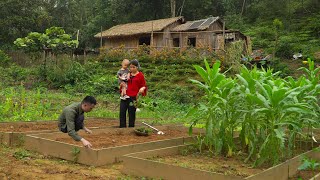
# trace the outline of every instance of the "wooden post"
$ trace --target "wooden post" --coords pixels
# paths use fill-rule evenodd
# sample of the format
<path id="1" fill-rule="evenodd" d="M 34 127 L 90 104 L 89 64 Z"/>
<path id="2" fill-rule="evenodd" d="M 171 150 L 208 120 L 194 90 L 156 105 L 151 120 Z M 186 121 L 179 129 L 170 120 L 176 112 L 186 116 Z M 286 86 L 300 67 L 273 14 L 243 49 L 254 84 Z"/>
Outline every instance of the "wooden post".
<path id="1" fill-rule="evenodd" d="M 223 21 L 223 39 L 224 51 L 225 49 L 225 21 Z"/>
<path id="2" fill-rule="evenodd" d="M 179 42 L 180 54 L 181 56 L 183 46 L 183 42 L 184 42 L 182 38 L 182 34 L 180 31 L 179 36 Z"/>
<path id="3" fill-rule="evenodd" d="M 77 49 L 79 45 L 79 29 L 77 32 L 77 42 L 78 42 L 76 46 Z"/>
<path id="4" fill-rule="evenodd" d="M 152 49 L 153 45 L 154 47 L 154 42 L 153 37 L 154 33 L 153 32 L 153 22 L 152 20 L 152 25 L 151 38 L 151 45 L 150 43 Z"/>
<path id="5" fill-rule="evenodd" d="M 150 45 L 150 49 L 149 54 L 153 54 L 154 41 L 154 37 L 153 24 L 153 20 L 151 23 L 152 28 L 151 26 L 151 35 L 150 39 L 151 37 L 150 42 L 151 40 Z"/>
<path id="6" fill-rule="evenodd" d="M 101 49 L 103 45 L 102 32 L 102 25 L 101 27 L 101 32 L 100 36 L 101 34 L 100 43 L 100 47 Z"/>
<path id="7" fill-rule="evenodd" d="M 176 1 L 177 0 L 170 0 L 171 8 L 171 17 L 175 17 Z"/>

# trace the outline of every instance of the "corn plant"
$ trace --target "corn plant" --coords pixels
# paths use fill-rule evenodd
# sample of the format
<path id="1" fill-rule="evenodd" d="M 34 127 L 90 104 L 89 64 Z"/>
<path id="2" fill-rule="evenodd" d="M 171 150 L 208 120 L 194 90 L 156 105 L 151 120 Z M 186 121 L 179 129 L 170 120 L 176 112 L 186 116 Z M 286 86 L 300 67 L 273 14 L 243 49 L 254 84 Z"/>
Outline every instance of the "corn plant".
<path id="1" fill-rule="evenodd" d="M 227 156 L 231 156 L 234 152 L 235 145 L 233 139 L 234 135 L 234 131 L 239 125 L 239 117 L 241 112 L 237 110 L 238 102 L 237 94 L 236 81 L 230 78 L 226 78 L 225 75 L 219 72 L 220 63 L 219 61 L 214 64 L 211 69 L 206 59 L 205 62 L 206 69 L 196 65 L 194 66 L 196 70 L 201 77 L 203 82 L 196 80 L 190 80 L 194 83 L 199 87 L 205 90 L 206 94 L 205 97 L 206 101 L 203 103 L 198 103 L 200 104 L 190 111 L 188 115 L 195 115 L 195 119 L 192 123 L 190 127 L 190 132 L 192 132 L 193 126 L 197 124 L 201 117 L 205 120 L 206 128 L 206 133 L 204 142 L 211 152 L 218 154 L 222 153 Z"/>
<path id="2" fill-rule="evenodd" d="M 314 63 L 309 57 L 308 59 L 308 69 L 304 67 L 300 68 L 300 70 L 304 70 L 305 74 L 296 80 L 295 80 L 291 77 L 286 78 L 286 82 L 289 87 L 294 88 L 299 87 L 302 89 L 301 90 L 297 96 L 297 101 L 302 102 L 304 102 L 311 105 L 313 109 L 314 112 L 319 116 L 320 112 L 318 98 L 320 94 L 320 89 L 319 80 L 320 82 L 319 74 L 320 68 L 315 68 Z M 307 128 L 307 133 L 303 134 L 300 135 L 305 138 L 309 138 L 313 136 L 313 128 L 317 126 L 317 128 L 319 124 L 318 120 L 313 118 L 312 115 L 305 115 L 300 118 L 301 123 L 299 124 L 305 124 Z"/>
<path id="3" fill-rule="evenodd" d="M 311 58 L 308 58 L 308 63 L 309 69 L 308 69 L 304 67 L 299 68 L 299 70 L 301 70 L 305 72 L 307 77 L 312 83 L 313 85 L 317 85 L 319 83 L 320 79 L 319 74 L 318 74 L 320 70 L 320 68 L 315 68 L 314 61 L 311 60 Z"/>
<path id="4" fill-rule="evenodd" d="M 254 110 L 255 113 L 264 115 L 263 121 L 259 122 L 260 132 L 260 136 L 265 137 L 263 142 L 260 147 L 256 163 L 260 164 L 263 162 L 271 159 L 274 164 L 279 162 L 280 158 L 284 156 L 285 148 L 285 142 L 286 136 L 285 130 L 288 129 L 289 131 L 289 135 L 294 134 L 301 131 L 302 126 L 292 117 L 300 117 L 306 115 L 311 115 L 316 116 L 312 109 L 310 105 L 306 103 L 295 101 L 296 94 L 301 90 L 298 88 L 291 89 L 285 86 L 283 82 L 279 79 L 275 81 L 268 81 L 267 83 L 263 83 L 257 82 L 257 86 L 259 87 L 259 92 L 256 92 L 256 96 L 257 98 L 255 102 L 260 106 Z M 292 146 L 290 143 L 288 147 Z"/>
<path id="5" fill-rule="evenodd" d="M 294 147 L 294 138 L 296 134 L 301 132 L 303 127 L 303 123 L 311 121 L 312 118 L 300 118 L 308 116 L 314 118 L 316 116 L 309 103 L 304 101 L 309 97 L 301 95 L 305 92 L 305 84 L 300 82 L 301 86 L 288 87 L 287 84 L 298 84 L 292 79 L 288 82 L 278 78 L 272 74 L 270 70 L 257 72 L 255 68 L 251 72 L 244 67 L 240 74 L 236 76 L 240 80 L 241 90 L 246 100 L 246 106 L 243 110 L 245 113 L 245 118 L 242 124 L 242 128 L 240 133 L 240 137 L 243 144 L 248 147 L 249 155 L 246 161 L 250 159 L 255 159 L 255 165 L 259 165 L 266 161 L 270 161 L 274 164 L 278 163 L 282 157 L 292 154 L 292 150 Z M 286 130 L 289 130 L 289 142 L 287 139 Z M 289 143 L 285 147 L 285 142 Z M 281 153 L 283 152 L 288 152 L 288 154 Z"/>
<path id="6" fill-rule="evenodd" d="M 264 164 L 277 164 L 284 158 L 292 156 L 293 152 L 296 148 L 296 136 L 301 135 L 306 138 L 304 129 L 312 127 L 318 123 L 316 120 L 318 116 L 319 108 L 318 102 L 316 97 L 319 93 L 319 86 L 313 83 L 319 79 L 315 75 L 319 71 L 312 68 L 312 63 L 309 69 L 309 74 L 308 78 L 302 77 L 296 80 L 290 77 L 286 79 L 281 79 L 270 69 L 266 69 L 258 70 L 255 66 L 251 71 L 244 66 L 235 78 L 228 78 L 223 74 L 219 72 L 220 62 L 216 62 L 211 69 L 207 61 L 205 61 L 205 69 L 199 66 L 194 66 L 203 81 L 191 80 L 199 87 L 205 90 L 205 99 L 189 112 L 187 115 L 195 117 L 190 127 L 190 133 L 192 132 L 192 128 L 200 121 L 204 120 L 206 124 L 206 134 L 203 142 L 213 154 L 222 154 L 226 156 L 230 156 L 234 153 L 235 147 L 235 139 L 233 134 L 235 130 L 240 130 L 240 141 L 242 145 L 242 151 L 249 153 L 245 161 L 252 161 L 254 166 L 258 166 Z"/>

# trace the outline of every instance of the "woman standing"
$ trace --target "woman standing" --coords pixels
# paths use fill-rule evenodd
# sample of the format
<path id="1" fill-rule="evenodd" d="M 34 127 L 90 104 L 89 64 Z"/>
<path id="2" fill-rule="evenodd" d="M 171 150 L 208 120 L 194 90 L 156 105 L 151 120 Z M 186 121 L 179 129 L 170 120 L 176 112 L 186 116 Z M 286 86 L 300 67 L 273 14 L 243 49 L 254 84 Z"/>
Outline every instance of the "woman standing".
<path id="1" fill-rule="evenodd" d="M 135 103 L 137 100 L 138 93 L 145 97 L 147 90 L 146 82 L 143 73 L 139 71 L 140 66 L 138 60 L 132 60 L 129 65 L 130 71 L 130 78 L 127 83 L 127 89 L 126 93 L 129 98 L 123 99 L 121 99 L 120 106 L 120 128 L 124 128 L 127 127 L 126 122 L 126 114 L 128 110 L 129 118 L 129 127 L 134 127 L 135 125 L 136 111 Z"/>

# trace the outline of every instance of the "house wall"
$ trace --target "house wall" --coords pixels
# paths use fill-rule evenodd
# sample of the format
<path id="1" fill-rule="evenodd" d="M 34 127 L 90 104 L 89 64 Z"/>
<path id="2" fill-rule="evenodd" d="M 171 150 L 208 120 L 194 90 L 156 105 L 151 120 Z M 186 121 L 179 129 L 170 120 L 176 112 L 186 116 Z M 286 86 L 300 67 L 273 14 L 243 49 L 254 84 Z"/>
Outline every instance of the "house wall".
<path id="1" fill-rule="evenodd" d="M 209 27 L 208 30 L 208 31 L 223 30 L 223 24 L 219 21 L 216 22 Z"/>
<path id="2" fill-rule="evenodd" d="M 132 36 L 128 37 L 121 37 L 111 38 L 107 38 L 103 39 L 104 43 L 104 45 L 106 48 L 110 48 L 122 46 L 122 45 L 126 47 L 126 48 L 130 48 L 137 47 L 139 42 L 139 37 L 137 36 Z"/>
<path id="3" fill-rule="evenodd" d="M 159 46 L 169 47 L 173 47 L 173 37 L 174 39 L 173 35 L 175 34 L 169 32 L 173 30 L 172 29 L 181 24 L 181 21 L 178 21 L 170 25 L 162 31 L 165 33 L 163 33 L 162 42 L 160 43 L 163 43 Z"/>
<path id="4" fill-rule="evenodd" d="M 117 47 L 123 45 L 127 48 L 135 48 L 139 46 L 139 38 L 145 36 L 150 36 L 151 38 L 151 33 L 149 34 L 140 35 L 132 36 L 128 36 L 122 37 L 110 38 L 104 39 L 104 46 L 108 48 Z M 176 21 L 178 22 L 173 23 L 165 28 L 162 32 L 163 33 L 159 33 L 155 32 L 153 35 L 153 45 L 152 43 L 152 39 L 151 42 L 150 42 L 152 46 L 160 49 L 164 47 L 173 47 L 172 34 L 169 32 L 176 26 L 181 24 L 181 21 Z"/>
<path id="5" fill-rule="evenodd" d="M 207 30 L 203 31 L 190 32 L 176 33 L 172 34 L 172 38 L 180 38 L 180 47 L 183 48 L 187 48 L 188 46 L 188 39 L 191 38 L 196 38 L 196 47 L 207 47 L 214 48 L 218 49 L 219 48 L 217 35 L 209 31 L 223 30 L 223 25 L 218 21 L 211 25 Z"/>
<path id="6" fill-rule="evenodd" d="M 153 41 L 150 42 L 153 47 L 159 49 L 159 50 L 165 47 L 174 47 L 173 40 L 175 38 L 179 38 L 179 47 L 182 49 L 189 47 L 188 42 L 188 38 L 196 38 L 196 47 L 209 47 L 215 49 L 220 49 L 224 50 L 225 43 L 222 32 L 216 33 L 210 31 L 214 31 L 223 30 L 223 26 L 222 22 L 218 21 L 214 23 L 207 29 L 203 31 L 187 32 L 171 32 L 174 27 L 181 24 L 181 21 L 177 21 L 164 29 L 162 33 L 155 32 L 153 35 Z M 150 34 L 131 36 L 120 37 L 110 38 L 104 39 L 104 44 L 106 48 L 118 47 L 123 45 L 127 48 L 135 48 L 139 46 L 139 38 L 146 36 L 151 36 L 151 32 Z M 250 52 L 251 50 L 251 43 L 250 39 L 238 32 L 234 32 L 230 33 L 226 33 L 225 35 L 230 41 L 242 40 L 246 41 L 246 50 Z"/>
<path id="7" fill-rule="evenodd" d="M 154 33 L 153 38 L 153 47 L 155 47 L 159 49 L 161 49 L 162 45 L 163 47 L 163 41 L 162 43 L 163 39 L 163 34 L 158 33 Z"/>

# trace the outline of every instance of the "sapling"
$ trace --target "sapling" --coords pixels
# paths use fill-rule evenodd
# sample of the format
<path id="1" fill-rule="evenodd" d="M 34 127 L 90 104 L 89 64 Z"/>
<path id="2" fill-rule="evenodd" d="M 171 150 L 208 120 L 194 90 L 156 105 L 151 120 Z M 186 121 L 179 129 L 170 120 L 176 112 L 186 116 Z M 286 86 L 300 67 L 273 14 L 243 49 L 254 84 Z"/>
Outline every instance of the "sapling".
<path id="1" fill-rule="evenodd" d="M 298 170 L 302 171 L 303 170 L 311 170 L 312 172 L 312 176 L 315 176 L 315 172 L 318 168 L 319 170 L 320 163 L 318 162 L 314 159 L 306 157 L 305 156 L 302 160 L 302 164 L 298 167 Z"/>

